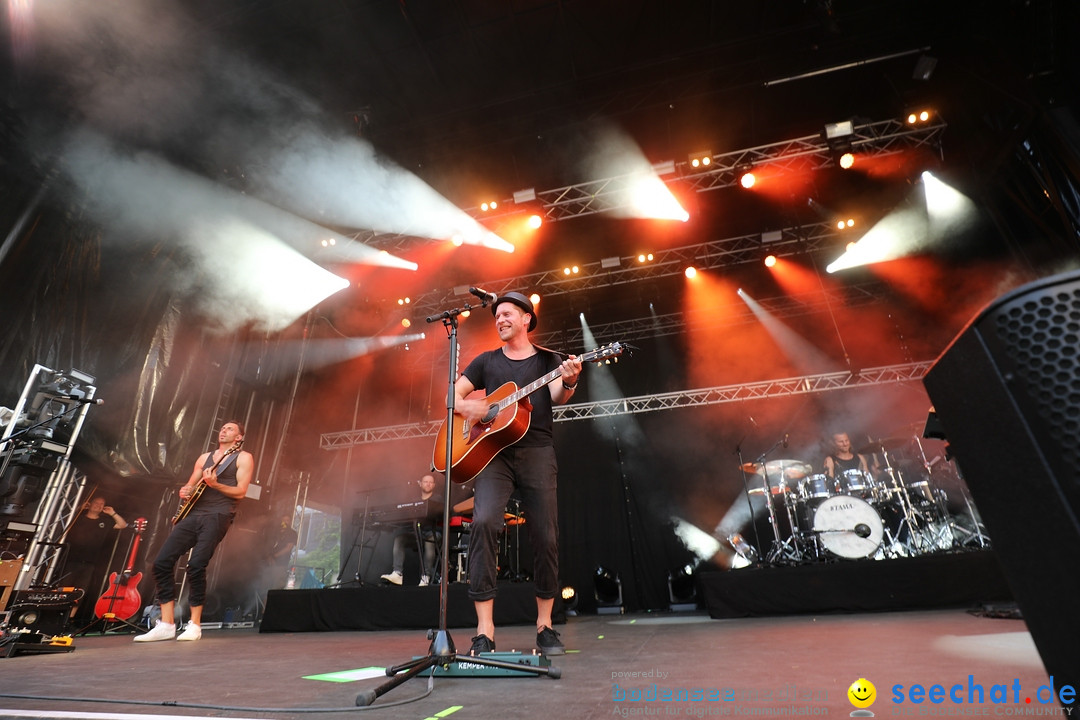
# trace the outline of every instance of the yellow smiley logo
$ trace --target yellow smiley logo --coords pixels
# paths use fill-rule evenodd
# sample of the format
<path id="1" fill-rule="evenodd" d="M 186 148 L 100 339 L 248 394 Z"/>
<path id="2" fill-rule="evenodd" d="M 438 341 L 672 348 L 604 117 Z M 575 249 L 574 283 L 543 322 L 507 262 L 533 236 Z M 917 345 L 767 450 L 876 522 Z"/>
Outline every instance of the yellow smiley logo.
<path id="1" fill-rule="evenodd" d="M 872 683 L 864 678 L 860 678 L 851 685 L 848 689 L 848 697 L 853 706 L 857 708 L 867 708 L 873 704 L 876 698 L 876 688 Z"/>

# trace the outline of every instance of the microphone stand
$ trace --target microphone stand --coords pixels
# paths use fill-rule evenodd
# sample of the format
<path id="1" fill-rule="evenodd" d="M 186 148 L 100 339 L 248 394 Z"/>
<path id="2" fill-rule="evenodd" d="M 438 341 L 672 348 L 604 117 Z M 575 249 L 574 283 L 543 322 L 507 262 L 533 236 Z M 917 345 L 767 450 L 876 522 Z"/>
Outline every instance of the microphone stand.
<path id="1" fill-rule="evenodd" d="M 378 698 L 426 670 L 430 670 L 433 678 L 435 666 L 446 669 L 459 658 L 447 626 L 447 615 L 450 523 L 454 432 L 452 432 L 456 397 L 455 386 L 457 375 L 458 351 L 458 318 L 463 312 L 475 309 L 467 301 L 462 308 L 454 308 L 426 318 L 427 323 L 443 322 L 450 343 L 445 427 L 446 433 L 443 508 L 443 526 L 440 569 L 439 628 L 428 631 L 429 647 L 426 655 L 386 669 L 386 674 L 390 679 L 373 689 L 365 691 L 356 696 L 355 704 L 362 707 L 369 706 Z M 507 662 L 471 655 L 464 655 L 470 664 L 480 665 L 560 678 L 561 670 L 553 666 L 546 667 Z M 485 294 L 480 308 L 488 307 L 495 300 Z"/>

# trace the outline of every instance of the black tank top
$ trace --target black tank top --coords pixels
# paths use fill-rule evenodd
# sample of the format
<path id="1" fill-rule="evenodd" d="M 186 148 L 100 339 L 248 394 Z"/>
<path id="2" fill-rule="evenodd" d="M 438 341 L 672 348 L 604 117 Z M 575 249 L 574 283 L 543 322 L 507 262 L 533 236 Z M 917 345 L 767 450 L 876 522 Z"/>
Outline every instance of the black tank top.
<path id="1" fill-rule="evenodd" d="M 238 499 L 230 498 L 214 488 L 207 487 L 192 509 L 190 514 L 197 515 L 224 514 L 233 514 L 239 502 Z M 219 466 L 217 472 L 219 483 L 233 487 L 237 486 L 237 463 L 239 452 L 230 457 L 226 467 Z M 209 453 L 203 467 L 207 469 L 213 466 L 215 461 L 213 453 Z M 224 460 L 221 465 L 226 465 Z"/>

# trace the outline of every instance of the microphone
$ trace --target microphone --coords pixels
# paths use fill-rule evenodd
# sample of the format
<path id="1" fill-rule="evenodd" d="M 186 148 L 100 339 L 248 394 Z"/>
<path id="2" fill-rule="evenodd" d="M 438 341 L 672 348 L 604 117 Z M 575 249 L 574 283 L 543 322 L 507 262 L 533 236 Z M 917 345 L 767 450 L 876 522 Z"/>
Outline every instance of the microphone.
<path id="1" fill-rule="evenodd" d="M 100 398 L 82 398 L 70 395 L 60 396 L 66 400 L 72 400 L 79 404 L 93 404 L 100 405 L 104 403 L 104 400 Z"/>
<path id="2" fill-rule="evenodd" d="M 863 523 L 855 524 L 854 533 L 861 538 L 868 538 L 871 534 L 871 530 L 869 526 Z"/>
<path id="3" fill-rule="evenodd" d="M 481 288 L 474 287 L 470 287 L 469 292 L 479 298 L 484 302 L 494 304 L 498 297 L 493 293 L 488 292 Z"/>
<path id="4" fill-rule="evenodd" d="M 789 440 L 789 434 L 785 432 L 782 443 L 783 448 L 788 448 Z"/>

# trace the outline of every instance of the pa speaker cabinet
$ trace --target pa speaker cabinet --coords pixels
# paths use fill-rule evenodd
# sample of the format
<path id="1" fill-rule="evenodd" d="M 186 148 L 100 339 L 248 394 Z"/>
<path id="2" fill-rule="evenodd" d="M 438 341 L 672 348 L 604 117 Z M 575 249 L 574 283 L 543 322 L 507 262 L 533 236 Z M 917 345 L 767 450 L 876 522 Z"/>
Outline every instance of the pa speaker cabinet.
<path id="1" fill-rule="evenodd" d="M 1080 331 L 1080 272 L 1070 272 L 1023 286 L 991 302 L 953 341 L 923 379 L 952 451 L 981 513 L 1007 579 L 1046 668 L 1057 684 L 1080 686 L 1080 611 Z"/>

